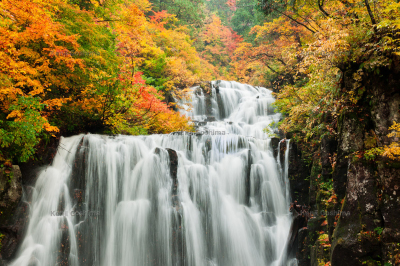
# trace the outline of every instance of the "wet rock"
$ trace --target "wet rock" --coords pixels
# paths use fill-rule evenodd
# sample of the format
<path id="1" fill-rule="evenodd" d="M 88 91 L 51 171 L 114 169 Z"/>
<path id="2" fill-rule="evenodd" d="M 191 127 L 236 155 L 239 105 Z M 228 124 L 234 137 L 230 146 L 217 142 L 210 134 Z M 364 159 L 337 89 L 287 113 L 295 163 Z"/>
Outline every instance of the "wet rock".
<path id="1" fill-rule="evenodd" d="M 81 189 L 74 189 L 73 192 L 73 198 L 76 203 L 83 203 L 84 201 L 85 191 Z"/>
<path id="2" fill-rule="evenodd" d="M 207 136 L 207 138 L 204 145 L 206 155 L 205 158 L 208 158 L 209 157 L 208 154 L 211 150 L 212 148 L 212 140 L 211 136 Z"/>
<path id="3" fill-rule="evenodd" d="M 385 237 L 385 234 L 383 240 L 387 243 L 392 242 L 396 242 L 400 243 L 400 186 L 399 169 L 391 168 L 387 168 L 381 167 L 378 172 L 382 186 L 382 198 L 380 199 L 381 213 L 383 220 L 383 225 L 387 233 L 386 234 L 391 236 L 391 240 L 389 237 Z"/>
<path id="4" fill-rule="evenodd" d="M 378 193 L 381 193 L 382 197 L 379 201 L 382 221 L 380 228 L 384 228 L 381 235 L 382 247 L 382 255 L 385 261 L 394 265 L 400 261 L 400 212 L 399 214 L 400 206 L 400 186 L 399 169 L 391 168 L 386 168 L 381 166 L 378 171 L 380 179 L 380 183 L 382 186 Z"/>
<path id="5" fill-rule="evenodd" d="M 308 196 L 309 192 L 309 184 L 310 168 L 304 162 L 302 158 L 302 154 L 300 150 L 295 143 L 291 140 L 289 147 L 289 159 L 288 176 L 290 184 L 291 192 L 291 197 L 293 201 L 297 201 L 298 204 L 307 206 L 309 204 L 309 200 Z M 281 159 L 281 163 L 284 168 L 284 154 L 286 145 L 281 144 L 281 153 L 280 151 Z"/>
<path id="6" fill-rule="evenodd" d="M 264 221 L 268 226 L 272 226 L 276 224 L 276 215 L 274 213 L 270 212 L 262 212 L 261 215 Z"/>
<path id="7" fill-rule="evenodd" d="M 310 179 L 309 198 L 309 205 L 312 211 L 313 210 L 318 210 L 317 202 L 318 186 L 318 178 L 320 174 L 321 170 L 320 160 L 316 157 L 313 161 L 312 167 L 311 168 Z"/>
<path id="8" fill-rule="evenodd" d="M 170 174 L 172 179 L 175 180 L 177 179 L 177 173 L 178 163 L 178 159 L 177 152 L 175 150 L 167 148 L 168 149 L 166 149 L 169 155 L 170 165 Z"/>
<path id="9" fill-rule="evenodd" d="M 220 93 L 217 93 L 216 96 L 218 106 L 219 116 L 221 120 L 225 118 L 227 118 L 228 114 L 226 114 L 224 106 L 224 102 Z"/>
<path id="10" fill-rule="evenodd" d="M 206 122 L 212 122 L 216 121 L 216 118 L 213 116 L 207 116 Z"/>
<path id="11" fill-rule="evenodd" d="M 277 159 L 277 157 L 279 149 L 279 145 L 280 139 L 278 138 L 271 138 L 270 146 L 271 146 L 273 153 L 274 158 Z"/>
<path id="12" fill-rule="evenodd" d="M 246 185 L 245 192 L 245 204 L 248 206 L 250 206 L 250 200 L 251 184 L 250 173 L 251 175 L 252 157 L 251 151 L 249 148 L 247 155 L 246 174 L 245 187 Z"/>
<path id="13" fill-rule="evenodd" d="M 308 239 L 308 243 L 313 244 L 315 243 L 318 238 L 319 232 L 322 231 L 326 231 L 326 225 L 324 225 L 325 217 L 320 217 L 314 217 L 309 219 L 307 225 L 308 230 L 309 232 Z"/>
<path id="14" fill-rule="evenodd" d="M 192 132 L 181 131 L 178 131 L 170 133 L 170 135 L 184 136 L 185 135 L 192 135 Z"/>
<path id="15" fill-rule="evenodd" d="M 296 253 L 299 249 L 297 248 L 302 244 L 298 243 L 300 242 L 299 237 L 299 231 L 307 226 L 308 216 L 308 212 L 306 207 L 292 203 L 291 206 L 291 211 L 293 214 L 293 218 L 290 230 L 289 230 L 287 251 L 288 250 L 287 254 L 288 258 L 292 258 L 296 257 Z"/>
<path id="16" fill-rule="evenodd" d="M 308 229 L 305 226 L 298 231 L 298 249 L 297 247 L 296 257 L 298 261 L 298 266 L 309 266 L 310 264 L 310 248 L 308 244 L 307 238 L 309 233 Z"/>
<path id="17" fill-rule="evenodd" d="M 173 206 L 177 206 L 181 203 L 180 202 L 178 195 L 178 181 L 177 177 L 178 163 L 178 159 L 177 152 L 174 150 L 170 149 L 166 149 L 168 153 L 169 157 L 170 165 L 170 175 L 173 181 L 172 186 L 172 199 L 171 197 L 172 204 Z"/>
<path id="18" fill-rule="evenodd" d="M 14 256 L 18 247 L 22 240 L 22 237 L 25 231 L 28 220 L 29 211 L 29 207 L 27 203 L 22 201 L 22 175 L 19 166 L 14 165 L 12 168 L 12 178 L 10 179 L 5 175 L 3 169 L 0 169 L 0 209 L 1 213 L 0 218 L 0 232 L 4 235 L 1 241 L 1 255 L 2 259 L 8 260 Z"/>
<path id="19" fill-rule="evenodd" d="M 81 190 L 85 190 L 86 173 L 87 151 L 88 144 L 84 137 L 83 136 L 77 148 L 72 167 L 72 173 L 70 178 L 71 180 L 71 187 L 75 189 Z M 75 197 L 75 195 L 71 195 L 71 197 Z M 73 192 L 73 190 L 70 191 Z"/>
<path id="20" fill-rule="evenodd" d="M 240 149 L 248 149 L 249 147 L 248 143 L 248 139 L 246 137 L 242 136 L 238 136 L 238 143 L 237 148 Z"/>
<path id="21" fill-rule="evenodd" d="M 56 261 L 56 265 L 69 265 L 69 257 L 71 246 L 70 241 L 71 243 L 71 241 L 68 229 L 68 224 L 66 220 L 66 218 L 64 218 L 64 222 L 62 223 L 60 231 L 61 231 L 61 237 L 60 248 L 58 248 L 55 252 Z"/>
<path id="22" fill-rule="evenodd" d="M 201 122 L 196 122 L 196 126 L 204 126 L 208 123 L 204 121 L 199 121 Z"/>
<path id="23" fill-rule="evenodd" d="M 320 150 L 321 162 L 322 172 L 321 170 L 322 178 L 325 180 L 330 180 L 332 177 L 332 166 L 334 158 L 334 153 L 336 152 L 338 143 L 337 142 L 334 138 L 327 135 L 324 135 L 321 140 L 321 146 Z"/>
<path id="24" fill-rule="evenodd" d="M 381 251 L 378 243 L 376 237 L 369 237 L 368 232 L 374 232 L 375 227 L 374 220 L 380 218 L 375 216 L 378 203 L 374 191 L 375 181 L 370 169 L 366 166 L 360 163 L 355 164 L 351 163 L 347 174 L 347 188 L 345 202 L 343 203 L 342 212 L 332 238 L 332 247 L 331 262 L 333 266 L 338 265 L 344 266 L 351 265 L 361 265 L 361 262 L 369 257 L 376 258 L 381 256 Z"/>
<path id="25" fill-rule="evenodd" d="M 182 224 L 182 214 L 178 211 L 174 211 L 172 218 L 172 260 L 176 263 L 173 265 L 179 266 L 183 266 L 185 261 L 186 253 L 186 246 L 183 227 Z"/>
<path id="26" fill-rule="evenodd" d="M 317 241 L 316 241 L 315 245 L 310 248 L 310 265 L 313 266 L 326 265 L 326 263 L 330 261 L 330 249 L 327 245 L 325 241 L 321 241 L 319 240 Z"/>
<path id="27" fill-rule="evenodd" d="M 364 127 L 359 123 L 350 115 L 341 117 L 342 122 L 340 123 L 339 130 L 338 148 L 337 157 L 337 161 L 336 166 L 333 173 L 333 186 L 339 200 L 341 200 L 344 198 L 346 191 L 347 178 L 347 173 L 349 162 L 349 155 L 355 151 L 363 149 L 363 135 Z"/>
<path id="28" fill-rule="evenodd" d="M 13 164 L 10 176 L 7 176 L 4 169 L 0 169 L 0 205 L 2 209 L 3 213 L 0 217 L 0 224 L 3 224 L 7 218 L 4 212 L 10 211 L 12 212 L 16 207 L 20 200 L 22 195 L 22 188 L 21 184 L 22 176 L 19 166 Z"/>
<path id="29" fill-rule="evenodd" d="M 216 86 L 215 89 L 217 94 L 219 94 L 220 90 L 219 86 Z"/>

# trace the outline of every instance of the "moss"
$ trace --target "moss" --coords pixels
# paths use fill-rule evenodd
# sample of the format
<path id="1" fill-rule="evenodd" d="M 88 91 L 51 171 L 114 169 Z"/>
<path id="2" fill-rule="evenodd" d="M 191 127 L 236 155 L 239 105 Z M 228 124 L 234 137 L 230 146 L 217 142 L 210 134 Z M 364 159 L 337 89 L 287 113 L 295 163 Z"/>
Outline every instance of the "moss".
<path id="1" fill-rule="evenodd" d="M 382 265 L 381 261 L 377 260 L 374 259 L 370 257 L 367 257 L 360 260 L 361 265 L 372 266 L 380 266 Z"/>
<path id="2" fill-rule="evenodd" d="M 353 233 L 352 237 L 357 240 L 358 234 L 362 229 L 361 218 L 361 210 L 359 205 L 356 209 L 350 212 L 350 216 L 347 216 L 346 219 L 340 218 L 339 219 L 333 234 L 333 238 L 338 238 L 342 237 L 347 238 L 347 237 L 349 233 L 349 229 L 351 228 Z M 345 196 L 342 206 L 341 211 L 342 213 L 345 205 L 346 206 L 347 201 Z"/>
<path id="3" fill-rule="evenodd" d="M 332 191 L 328 191 L 321 189 L 320 188 L 317 194 L 316 201 L 317 199 L 317 204 L 320 203 L 324 205 L 322 206 L 326 206 L 325 202 L 322 201 L 327 200 L 328 200 L 332 194 L 334 192 Z M 325 207 L 324 208 L 325 210 Z"/>
<path id="4" fill-rule="evenodd" d="M 0 234 L 0 253 L 1 255 L 2 247 L 2 241 L 4 237 L 4 236 L 1 232 Z"/>
<path id="5" fill-rule="evenodd" d="M 326 242 L 326 239 L 328 239 L 328 234 L 321 234 L 318 239 L 318 240 L 322 242 Z"/>
<path id="6" fill-rule="evenodd" d="M 314 258 L 316 263 L 317 261 L 317 265 L 322 265 L 322 266 L 326 265 L 326 263 L 330 261 L 330 245 L 323 241 L 318 240 L 313 248 L 314 248 Z"/>

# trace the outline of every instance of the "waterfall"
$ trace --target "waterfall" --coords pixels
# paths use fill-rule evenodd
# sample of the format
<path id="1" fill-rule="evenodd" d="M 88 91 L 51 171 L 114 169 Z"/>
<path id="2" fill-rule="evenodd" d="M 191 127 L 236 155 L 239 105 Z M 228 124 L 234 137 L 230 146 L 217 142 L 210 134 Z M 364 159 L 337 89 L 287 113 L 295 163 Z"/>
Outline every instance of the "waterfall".
<path id="1" fill-rule="evenodd" d="M 56 265 L 87 266 L 140 266 L 144 265 L 169 266 L 273 266 L 290 265 L 286 258 L 286 245 L 291 221 L 287 174 L 288 145 L 283 170 L 274 157 L 271 141 L 263 130 L 273 121 L 278 121 L 280 117 L 271 106 L 274 100 L 269 90 L 233 82 L 220 81 L 212 83 L 212 91 L 205 93 L 198 88 L 193 88 L 192 107 L 181 111 L 194 118 L 199 134 L 180 132 L 164 135 L 136 136 L 104 136 L 91 134 L 62 138 L 58 151 L 51 165 L 41 171 L 36 183 L 30 204 L 30 219 L 26 235 L 11 266 L 51 266 Z"/>

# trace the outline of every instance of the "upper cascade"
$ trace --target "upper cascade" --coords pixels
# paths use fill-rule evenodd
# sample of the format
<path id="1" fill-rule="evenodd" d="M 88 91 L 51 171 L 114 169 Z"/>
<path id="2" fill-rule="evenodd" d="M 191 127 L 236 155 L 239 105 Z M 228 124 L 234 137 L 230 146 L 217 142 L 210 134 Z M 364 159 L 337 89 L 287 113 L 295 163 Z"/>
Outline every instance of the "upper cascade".
<path id="1" fill-rule="evenodd" d="M 264 131 L 265 128 L 269 127 L 272 122 L 278 122 L 282 115 L 274 112 L 272 91 L 262 87 L 256 87 L 232 81 L 223 81 L 219 80 L 210 82 L 210 88 L 204 88 L 197 86 L 192 88 L 192 100 L 188 103 L 183 103 L 184 108 L 182 112 L 191 117 L 198 127 L 198 131 L 215 132 L 222 132 L 226 134 L 233 134 L 264 139 L 269 137 Z"/>

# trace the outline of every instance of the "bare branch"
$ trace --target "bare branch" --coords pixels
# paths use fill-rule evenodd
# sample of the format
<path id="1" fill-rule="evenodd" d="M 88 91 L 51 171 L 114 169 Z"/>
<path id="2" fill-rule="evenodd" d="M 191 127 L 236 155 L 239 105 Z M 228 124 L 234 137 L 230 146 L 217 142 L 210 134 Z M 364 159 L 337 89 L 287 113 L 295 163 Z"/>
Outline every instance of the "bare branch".
<path id="1" fill-rule="evenodd" d="M 326 17 L 330 17 L 330 16 L 323 8 L 324 0 L 322 0 L 322 3 L 321 0 L 317 0 L 319 9 Z"/>
<path id="2" fill-rule="evenodd" d="M 364 2 L 368 11 L 368 13 L 370 17 L 372 24 L 375 25 L 376 23 L 376 21 L 373 14 L 369 4 L 368 1 L 369 0 L 364 0 Z"/>

